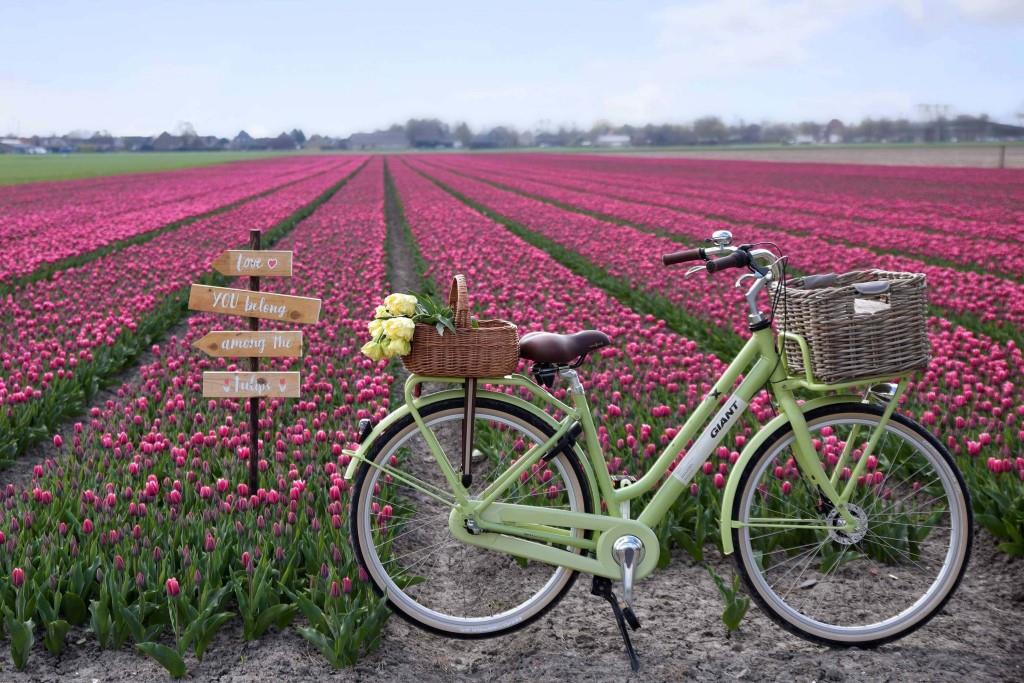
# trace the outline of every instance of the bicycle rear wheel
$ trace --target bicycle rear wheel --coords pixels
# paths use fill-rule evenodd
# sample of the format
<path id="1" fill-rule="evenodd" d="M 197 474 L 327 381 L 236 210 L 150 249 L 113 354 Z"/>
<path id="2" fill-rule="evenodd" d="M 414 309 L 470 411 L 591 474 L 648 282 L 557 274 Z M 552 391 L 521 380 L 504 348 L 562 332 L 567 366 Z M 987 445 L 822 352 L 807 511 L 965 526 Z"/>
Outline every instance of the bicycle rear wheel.
<path id="1" fill-rule="evenodd" d="M 786 629 L 809 640 L 839 646 L 873 646 L 904 636 L 927 622 L 945 604 L 961 580 L 968 561 L 973 531 L 968 491 L 948 452 L 921 425 L 894 414 L 867 461 L 865 473 L 857 482 L 848 508 L 857 521 L 855 528 L 844 524 L 840 515 L 800 473 L 793 456 L 794 434 L 788 424 L 770 437 L 743 470 L 733 508 L 735 561 L 746 586 L 764 611 Z M 852 403 L 820 408 L 807 414 L 808 427 L 828 476 L 844 465 L 843 452 L 847 453 L 847 467 L 853 468 L 883 413 L 877 406 Z M 836 485 L 841 491 L 850 474 L 840 469 Z"/>
<path id="2" fill-rule="evenodd" d="M 386 596 L 395 612 L 420 627 L 452 637 L 491 637 L 519 628 L 542 616 L 570 589 L 577 572 L 464 544 L 451 535 L 448 524 L 454 500 L 438 465 L 411 415 L 400 420 L 375 441 L 358 471 L 353 494 L 350 524 L 353 547 L 378 592 Z M 482 398 L 477 401 L 475 424 L 473 478 L 470 495 L 478 495 L 532 445 L 543 443 L 554 433 L 550 426 L 527 411 L 498 400 Z M 585 512 L 594 511 L 586 474 L 572 451 L 558 453 L 509 487 L 497 501 Z M 435 403 L 420 411 L 426 427 L 436 436 L 456 471 L 459 467 L 464 418 L 462 398 Z M 585 531 L 571 528 L 567 533 L 581 539 Z"/>

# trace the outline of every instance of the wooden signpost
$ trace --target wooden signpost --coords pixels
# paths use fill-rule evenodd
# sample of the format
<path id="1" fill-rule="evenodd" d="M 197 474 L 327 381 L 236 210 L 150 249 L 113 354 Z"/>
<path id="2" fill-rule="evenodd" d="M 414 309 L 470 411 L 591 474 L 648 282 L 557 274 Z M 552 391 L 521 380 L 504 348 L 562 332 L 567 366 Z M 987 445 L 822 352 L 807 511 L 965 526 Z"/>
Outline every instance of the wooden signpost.
<path id="1" fill-rule="evenodd" d="M 227 250 L 215 259 L 211 264 L 216 271 L 227 276 L 291 277 L 292 273 L 292 251 L 285 251 Z"/>
<path id="2" fill-rule="evenodd" d="M 280 294 L 262 293 L 257 290 L 245 290 L 198 284 L 192 284 L 189 297 L 189 309 L 197 311 L 230 314 L 246 317 L 298 323 L 314 323 L 318 320 L 321 303 L 319 299 Z"/>
<path id="3" fill-rule="evenodd" d="M 209 371 L 203 373 L 203 396 L 215 398 L 249 398 L 272 397 L 295 398 L 300 397 L 300 372 L 223 372 Z"/>
<path id="4" fill-rule="evenodd" d="M 193 345 L 212 357 L 253 357 L 260 358 L 283 357 L 301 357 L 303 336 L 301 331 L 262 331 L 254 332 L 237 330 L 239 331 L 211 331 Z"/>
<path id="5" fill-rule="evenodd" d="M 191 285 L 188 305 L 191 310 L 241 316 L 249 319 L 249 330 L 212 331 L 194 344 L 206 354 L 216 357 L 249 357 L 249 371 L 211 371 L 203 373 L 203 396 L 213 398 L 249 398 L 250 438 L 249 487 L 252 492 L 258 490 L 259 399 L 267 397 L 294 398 L 300 397 L 301 381 L 300 372 L 260 372 L 258 359 L 278 357 L 298 358 L 302 352 L 303 334 L 297 331 L 259 330 L 259 320 L 264 319 L 295 323 L 314 323 L 318 321 L 321 305 L 321 299 L 260 292 L 260 277 L 290 277 L 292 273 L 292 251 L 261 250 L 261 231 L 251 229 L 249 250 L 227 250 L 212 262 L 213 269 L 222 274 L 232 276 L 249 276 L 249 289 L 237 289 L 196 284 Z"/>

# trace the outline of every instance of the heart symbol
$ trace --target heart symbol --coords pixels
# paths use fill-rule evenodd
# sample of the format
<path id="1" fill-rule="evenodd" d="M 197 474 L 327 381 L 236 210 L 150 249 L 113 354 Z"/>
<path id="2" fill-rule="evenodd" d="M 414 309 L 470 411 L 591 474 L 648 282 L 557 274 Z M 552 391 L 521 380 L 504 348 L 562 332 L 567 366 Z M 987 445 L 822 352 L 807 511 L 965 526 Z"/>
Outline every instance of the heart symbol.
<path id="1" fill-rule="evenodd" d="M 278 263 L 278 259 L 274 258 L 270 258 L 267 262 L 269 268 L 272 269 L 276 268 L 276 267 Z"/>

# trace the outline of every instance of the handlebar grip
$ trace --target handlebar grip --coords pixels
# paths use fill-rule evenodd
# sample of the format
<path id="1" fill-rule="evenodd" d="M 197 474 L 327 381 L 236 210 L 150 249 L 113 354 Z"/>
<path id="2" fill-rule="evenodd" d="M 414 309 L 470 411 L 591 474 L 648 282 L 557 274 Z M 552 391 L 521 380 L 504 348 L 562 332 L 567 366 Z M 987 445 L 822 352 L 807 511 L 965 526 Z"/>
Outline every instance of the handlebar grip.
<path id="1" fill-rule="evenodd" d="M 697 248 L 695 249 L 688 249 L 663 255 L 662 259 L 665 266 L 668 266 L 689 261 L 702 260 L 707 260 L 703 248 Z"/>
<path id="2" fill-rule="evenodd" d="M 706 264 L 706 268 L 709 273 L 714 273 L 729 268 L 740 268 L 748 266 L 751 262 L 751 258 L 750 253 L 742 249 L 740 249 L 727 256 L 710 261 Z"/>

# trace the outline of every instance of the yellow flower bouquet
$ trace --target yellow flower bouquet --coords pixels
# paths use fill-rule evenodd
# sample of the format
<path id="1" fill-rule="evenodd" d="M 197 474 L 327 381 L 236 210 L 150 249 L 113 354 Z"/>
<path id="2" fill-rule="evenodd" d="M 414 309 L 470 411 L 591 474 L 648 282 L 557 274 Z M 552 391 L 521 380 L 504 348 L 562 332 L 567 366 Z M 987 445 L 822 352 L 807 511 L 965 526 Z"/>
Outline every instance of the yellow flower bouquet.
<path id="1" fill-rule="evenodd" d="M 443 335 L 446 329 L 454 333 L 454 314 L 451 308 L 440 304 L 427 296 L 398 293 L 392 293 L 385 298 L 382 304 L 376 307 L 374 318 L 367 324 L 372 339 L 361 347 L 361 353 L 375 361 L 409 354 L 415 333 L 417 323 L 433 325 L 439 335 Z"/>

